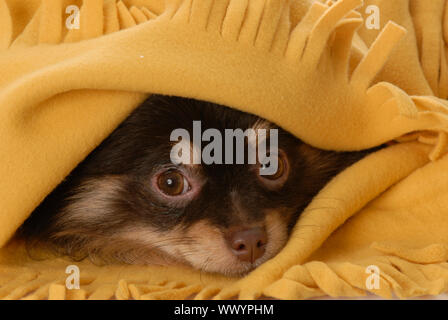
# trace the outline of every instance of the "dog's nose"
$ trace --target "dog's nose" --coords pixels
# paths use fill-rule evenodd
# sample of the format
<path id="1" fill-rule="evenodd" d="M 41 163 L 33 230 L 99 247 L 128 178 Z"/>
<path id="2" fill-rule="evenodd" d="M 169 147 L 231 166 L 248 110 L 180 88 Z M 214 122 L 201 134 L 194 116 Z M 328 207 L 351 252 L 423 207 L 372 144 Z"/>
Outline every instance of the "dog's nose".
<path id="1" fill-rule="evenodd" d="M 266 231 L 262 228 L 258 227 L 256 228 L 248 229 L 240 231 L 233 232 L 228 239 L 228 243 L 233 253 L 237 256 L 239 260 L 253 263 L 264 254 L 267 241 L 267 236 Z"/>

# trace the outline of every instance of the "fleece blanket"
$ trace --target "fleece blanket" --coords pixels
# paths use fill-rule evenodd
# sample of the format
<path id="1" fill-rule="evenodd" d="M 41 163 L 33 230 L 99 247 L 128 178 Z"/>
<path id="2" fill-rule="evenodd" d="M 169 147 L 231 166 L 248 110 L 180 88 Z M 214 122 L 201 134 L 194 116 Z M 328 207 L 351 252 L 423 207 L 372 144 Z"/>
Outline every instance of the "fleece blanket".
<path id="1" fill-rule="evenodd" d="M 447 62 L 448 10 L 445 0 L 368 0 L 344 0 L 323 2 L 302 0 L 0 0 L 0 299 L 222 299 L 231 298 L 254 299 L 266 296 L 282 299 L 300 299 L 326 295 L 351 297 L 372 293 L 383 297 L 433 295 L 448 291 L 448 101 L 448 66 Z M 278 255 L 243 278 L 230 278 L 177 267 L 112 265 L 96 266 L 87 261 L 76 262 L 42 253 L 43 257 L 31 259 L 14 233 L 40 202 L 81 161 L 150 93 L 175 95 L 211 101 L 261 116 L 277 124 L 315 147 L 332 150 L 360 150 L 389 142 L 388 147 L 372 154 L 340 173 L 316 196 L 300 218 L 286 246 Z M 66 285 L 74 264 L 79 268 L 80 287 Z"/>

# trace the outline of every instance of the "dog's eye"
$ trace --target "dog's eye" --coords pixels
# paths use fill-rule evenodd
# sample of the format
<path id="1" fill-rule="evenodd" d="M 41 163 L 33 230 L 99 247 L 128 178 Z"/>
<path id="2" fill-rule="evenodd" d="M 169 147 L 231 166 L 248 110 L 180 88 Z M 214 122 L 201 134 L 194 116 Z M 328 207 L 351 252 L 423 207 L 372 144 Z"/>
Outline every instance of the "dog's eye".
<path id="1" fill-rule="evenodd" d="M 165 194 L 169 196 L 178 196 L 184 194 L 191 189 L 187 179 L 185 178 L 183 174 L 177 171 L 173 170 L 169 170 L 164 172 L 160 174 L 157 180 L 157 185 L 160 190 Z"/>
<path id="2" fill-rule="evenodd" d="M 285 174 L 286 168 L 285 159 L 282 158 L 284 157 L 278 157 L 278 165 L 277 170 L 274 174 L 270 175 L 262 175 L 263 178 L 271 180 L 276 180 L 280 178 Z M 260 165 L 262 169 L 266 169 L 267 165 L 263 164 Z"/>
<path id="3" fill-rule="evenodd" d="M 269 188 L 277 188 L 281 186 L 286 181 L 289 171 L 287 158 L 285 154 L 282 150 L 279 150 L 278 158 L 277 159 L 277 163 L 278 163 L 276 172 L 270 175 L 264 174 L 263 175 L 259 174 L 262 182 Z M 268 167 L 269 167 L 270 163 L 266 164 L 260 164 L 258 172 L 262 171 Z"/>

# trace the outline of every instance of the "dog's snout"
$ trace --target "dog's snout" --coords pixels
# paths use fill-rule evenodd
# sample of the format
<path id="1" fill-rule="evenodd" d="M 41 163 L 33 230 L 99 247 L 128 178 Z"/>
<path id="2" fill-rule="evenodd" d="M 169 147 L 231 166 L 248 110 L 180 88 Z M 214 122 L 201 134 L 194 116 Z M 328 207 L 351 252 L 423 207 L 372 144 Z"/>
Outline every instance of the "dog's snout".
<path id="1" fill-rule="evenodd" d="M 240 231 L 232 232 L 227 239 L 229 245 L 232 252 L 237 256 L 239 260 L 253 263 L 265 253 L 265 249 L 267 242 L 267 235 L 265 230 L 260 227 L 256 227 L 258 228 L 247 229 Z"/>

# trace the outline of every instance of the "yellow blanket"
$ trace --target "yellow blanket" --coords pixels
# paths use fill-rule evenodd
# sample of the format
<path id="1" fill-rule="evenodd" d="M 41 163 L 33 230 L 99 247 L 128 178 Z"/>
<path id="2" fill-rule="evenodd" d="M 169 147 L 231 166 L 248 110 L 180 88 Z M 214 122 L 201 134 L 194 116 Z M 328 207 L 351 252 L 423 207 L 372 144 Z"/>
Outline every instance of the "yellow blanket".
<path id="1" fill-rule="evenodd" d="M 448 36 L 448 7 L 444 0 L 370 0 L 363 4 L 360 0 L 314 2 L 307 0 L 156 0 L 0 0 L 0 299 L 110 299 L 229 298 L 234 296 L 250 299 L 266 296 L 287 299 L 299 299 L 324 295 L 339 296 L 360 296 L 370 292 L 385 297 L 408 297 L 448 291 L 448 136 L 448 66 L 446 57 Z M 32 260 L 26 254 L 23 244 L 13 238 L 14 233 L 44 197 L 150 93 L 170 94 L 212 101 L 256 114 L 278 124 L 315 147 L 336 150 L 359 150 L 391 141 L 398 142 L 367 157 L 336 176 L 315 198 L 300 218 L 286 247 L 275 257 L 242 279 L 232 279 L 181 268 L 148 266 L 96 266 L 87 261 L 77 262 L 51 257 L 44 260 Z M 80 269 L 81 289 L 66 288 L 66 267 L 75 263 Z"/>

